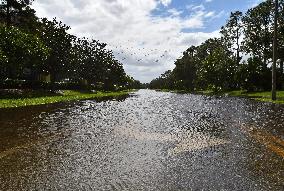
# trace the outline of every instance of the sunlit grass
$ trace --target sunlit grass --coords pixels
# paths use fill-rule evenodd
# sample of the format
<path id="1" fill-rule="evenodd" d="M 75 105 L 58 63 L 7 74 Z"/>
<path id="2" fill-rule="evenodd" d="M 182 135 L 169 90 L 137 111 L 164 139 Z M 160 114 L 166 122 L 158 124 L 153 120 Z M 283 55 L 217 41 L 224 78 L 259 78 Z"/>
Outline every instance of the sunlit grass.
<path id="1" fill-rule="evenodd" d="M 200 94 L 212 96 L 214 95 L 221 96 L 228 95 L 226 96 L 244 97 L 256 100 L 258 101 L 269 102 L 280 104 L 284 104 L 284 91 L 277 91 L 277 99 L 276 101 L 272 101 L 271 91 L 259 92 L 248 92 L 245 90 L 239 90 L 220 92 L 215 92 L 211 90 L 205 90 L 203 91 L 197 91 L 194 93 L 199 94 Z M 158 91 L 177 93 L 185 93 L 186 91 L 171 90 L 165 89 L 163 89 L 161 90 Z M 186 92 L 189 93 L 191 92 Z"/>
<path id="2" fill-rule="evenodd" d="M 235 90 L 237 91 L 223 92 L 220 94 L 224 95 L 240 97 L 245 97 L 253 99 L 258 101 L 269 102 L 280 104 L 284 104 L 284 91 L 277 91 L 277 99 L 276 101 L 272 101 L 272 96 L 270 91 L 260 92 L 248 92 L 244 90 Z"/>
<path id="3" fill-rule="evenodd" d="M 277 94 L 277 99 L 276 101 L 272 101 L 272 99 L 271 92 L 259 92 L 251 93 L 247 93 L 248 97 L 252 97 L 254 99 L 259 101 L 270 102 L 281 104 L 284 104 L 284 91 L 278 91 Z"/>
<path id="4" fill-rule="evenodd" d="M 181 94 L 186 93 L 191 93 L 189 91 L 183 90 L 178 90 L 164 89 L 156 89 L 156 91 L 166 92 L 177 93 L 183 93 Z"/>
<path id="5" fill-rule="evenodd" d="M 65 90 L 62 95 L 54 96 L 44 96 L 31 98 L 27 98 L 13 99 L 14 98 L 3 99 L 2 100 L 0 96 L 0 108 L 8 108 L 19 107 L 35 105 L 49 104 L 53 103 L 70 101 L 75 100 L 100 99 L 98 98 L 115 98 L 128 95 L 129 91 L 111 92 L 98 92 L 94 93 L 88 92 L 82 92 L 70 90 Z"/>

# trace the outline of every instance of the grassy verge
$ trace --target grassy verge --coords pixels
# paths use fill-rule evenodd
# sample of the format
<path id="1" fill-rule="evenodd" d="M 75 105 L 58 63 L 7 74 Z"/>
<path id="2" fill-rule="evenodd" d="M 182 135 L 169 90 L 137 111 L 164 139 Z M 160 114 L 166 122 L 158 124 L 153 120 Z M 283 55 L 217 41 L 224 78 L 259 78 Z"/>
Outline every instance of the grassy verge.
<path id="1" fill-rule="evenodd" d="M 0 108 L 8 108 L 19 107 L 35 105 L 49 104 L 53 103 L 70 101 L 75 100 L 83 100 L 94 99 L 113 98 L 117 98 L 123 96 L 127 96 L 129 92 L 130 91 L 110 92 L 96 92 L 98 93 L 82 92 L 69 90 L 65 90 L 64 92 L 63 90 L 61 95 L 42 95 L 39 97 L 16 98 L 6 98 L 2 99 L 0 96 Z"/>
<path id="2" fill-rule="evenodd" d="M 205 91 L 197 92 L 206 95 L 218 95 L 222 96 L 223 95 L 239 97 L 244 97 L 252 99 L 259 101 L 275 103 L 280 104 L 284 104 L 284 91 L 278 91 L 277 94 L 277 99 L 276 101 L 272 101 L 271 96 L 271 92 L 249 92 L 242 90 L 235 90 L 237 91 L 221 92 L 215 93 L 212 91 Z"/>
<path id="3" fill-rule="evenodd" d="M 278 91 L 277 94 L 277 99 L 276 101 L 272 101 L 271 96 L 271 92 L 248 92 L 244 90 L 240 90 L 223 92 L 216 92 L 209 90 L 205 90 L 207 91 L 198 91 L 194 93 L 199 94 L 200 94 L 212 96 L 214 95 L 221 96 L 227 96 L 240 97 L 244 97 L 252 99 L 259 101 L 265 102 L 269 102 L 279 104 L 284 104 L 284 91 Z M 174 90 L 162 89 L 157 91 L 160 91 L 164 92 L 181 93 L 190 93 L 190 92 L 178 90 Z"/>
<path id="4" fill-rule="evenodd" d="M 284 91 L 278 91 L 277 94 L 277 99 L 276 101 L 272 101 L 271 94 L 271 92 L 250 92 L 236 91 L 232 91 L 234 92 L 229 92 L 228 95 L 233 96 L 242 96 L 246 97 L 260 101 L 266 102 L 270 102 L 280 104 L 284 104 Z"/>
<path id="5" fill-rule="evenodd" d="M 165 92 L 178 93 L 184 94 L 185 93 L 191 93 L 189 91 L 183 90 L 177 90 L 163 89 L 155 89 L 155 91 Z"/>

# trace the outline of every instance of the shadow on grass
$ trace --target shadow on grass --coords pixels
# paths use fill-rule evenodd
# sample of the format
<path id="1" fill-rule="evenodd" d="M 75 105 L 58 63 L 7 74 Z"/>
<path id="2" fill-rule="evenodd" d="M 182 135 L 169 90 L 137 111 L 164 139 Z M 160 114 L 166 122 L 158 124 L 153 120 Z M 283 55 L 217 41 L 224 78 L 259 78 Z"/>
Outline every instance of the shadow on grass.
<path id="1" fill-rule="evenodd" d="M 0 92 L 0 99 L 14 99 L 31 98 L 36 98 L 47 97 L 58 96 L 62 95 L 62 92 L 58 91 L 44 90 L 40 90 L 22 89 L 1 89 Z"/>

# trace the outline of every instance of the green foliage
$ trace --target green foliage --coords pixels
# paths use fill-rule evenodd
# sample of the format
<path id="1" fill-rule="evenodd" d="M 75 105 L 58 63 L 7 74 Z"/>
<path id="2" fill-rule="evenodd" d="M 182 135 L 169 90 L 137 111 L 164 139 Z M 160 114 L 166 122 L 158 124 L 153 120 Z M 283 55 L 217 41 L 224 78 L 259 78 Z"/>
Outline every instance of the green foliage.
<path id="1" fill-rule="evenodd" d="M 0 63 L 2 67 L 3 65 L 4 64 L 8 62 L 8 58 L 7 57 L 4 53 L 1 47 L 0 52 Z"/>
<path id="2" fill-rule="evenodd" d="M 128 78 L 121 63 L 115 59 L 113 53 L 105 48 L 107 45 L 98 41 L 84 38 L 78 38 L 68 33 L 70 27 L 55 18 L 51 21 L 45 18 L 40 20 L 36 17 L 35 12 L 29 5 L 33 1 L 19 0 L 1 0 L 0 7 L 0 33 L 1 37 L 0 42 L 0 65 L 1 63 L 0 73 L 1 86 L 14 87 L 38 87 L 35 82 L 42 78 L 43 75 L 50 76 L 52 84 L 41 86 L 43 88 L 48 88 L 57 89 L 59 83 L 80 84 L 81 88 L 86 89 L 116 90 L 132 87 L 137 87 L 141 84 L 132 78 Z M 8 81 L 2 82 L 8 78 L 12 80 Z M 24 85 L 18 83 L 18 81 L 22 81 Z"/>
<path id="3" fill-rule="evenodd" d="M 243 30 L 243 24 L 241 21 L 242 17 L 242 13 L 243 12 L 237 11 L 233 13 L 231 13 L 230 17 L 225 26 L 221 28 L 222 39 L 223 41 L 226 45 L 228 49 L 236 53 L 235 60 L 238 65 L 241 60 L 240 54 L 241 52 L 241 42 L 240 38 L 242 34 Z"/>
<path id="4" fill-rule="evenodd" d="M 194 89 L 211 89 L 215 91 L 218 91 L 226 89 L 230 89 L 235 86 L 234 77 L 237 65 L 234 61 L 232 57 L 232 53 L 227 49 L 225 44 L 223 44 L 222 39 L 210 39 L 204 42 L 204 43 L 197 47 L 192 46 L 183 53 L 183 57 L 175 62 L 176 66 L 172 72 L 168 71 L 160 77 L 154 80 L 150 84 L 150 88 L 169 89 L 173 89 L 190 91 L 194 91 Z"/>
<path id="5" fill-rule="evenodd" d="M 8 59 L 7 57 L 2 50 L 2 48 L 0 48 L 0 82 L 4 80 L 6 75 L 6 70 L 5 72 L 6 67 L 5 66 L 7 65 Z"/>
<path id="6" fill-rule="evenodd" d="M 126 79 L 127 86 L 126 84 L 127 89 L 140 89 L 142 87 L 142 83 L 141 85 L 140 81 L 134 79 L 134 78 L 127 75 L 125 81 Z M 123 87 L 121 86 L 119 87 L 117 88 L 120 89 Z"/>
<path id="7" fill-rule="evenodd" d="M 178 87 L 176 86 L 175 86 L 173 81 L 175 78 L 173 77 L 173 73 L 169 70 L 167 71 L 158 78 L 155 79 L 151 81 L 151 82 L 148 86 L 153 89 L 173 89 Z"/>
<path id="8" fill-rule="evenodd" d="M 192 46 L 183 53 L 183 57 L 175 62 L 176 67 L 173 71 L 173 76 L 171 77 L 175 79 L 175 80 L 173 85 L 171 85 L 177 89 L 182 90 L 180 89 L 193 90 L 194 88 L 194 81 L 196 70 L 196 62 L 194 56 L 194 55 L 196 52 L 196 47 Z"/>
<path id="9" fill-rule="evenodd" d="M 207 56 L 205 60 L 201 63 L 202 67 L 198 70 L 197 77 L 198 75 L 198 80 L 201 84 L 202 81 L 205 88 L 206 89 L 212 89 L 216 91 L 227 89 L 231 89 L 234 85 L 234 77 L 236 66 L 236 65 L 232 59 L 228 54 L 226 50 L 220 47 L 220 48 L 215 49 L 211 54 Z"/>
<path id="10" fill-rule="evenodd" d="M 128 86 L 129 78 L 126 74 L 121 63 L 115 59 L 112 52 L 105 49 L 106 44 L 99 42 L 95 40 L 81 39 L 76 39 L 73 44 L 74 44 L 71 51 L 71 61 L 72 65 L 69 67 L 70 78 L 75 81 L 87 80 L 87 83 L 92 84 L 100 89 L 112 90 L 124 88 Z"/>
<path id="11" fill-rule="evenodd" d="M 221 29 L 221 37 L 207 40 L 197 47 L 191 47 L 185 51 L 182 58 L 176 60 L 175 64 L 176 66 L 165 79 L 164 74 L 150 83 L 151 88 L 171 89 L 193 91 L 207 90 L 211 92 L 232 90 L 237 89 L 244 89 L 252 91 L 263 91 L 271 89 L 271 68 L 269 68 L 272 60 L 272 49 L 274 9 L 274 1 L 270 0 L 266 0 L 255 7 L 250 9 L 244 14 L 238 11 L 232 13 L 226 23 Z M 278 21 L 279 25 L 278 52 L 278 56 L 281 60 L 280 68 L 278 70 L 278 75 L 277 84 L 278 88 L 283 87 L 284 76 L 283 72 L 284 54 L 284 0 L 280 0 L 280 16 Z M 249 58 L 241 63 L 242 57 L 247 57 Z"/>
<path id="12" fill-rule="evenodd" d="M 42 63 L 46 60 L 49 54 L 49 50 L 39 38 L 33 35 L 25 33 L 16 28 L 12 27 L 7 28 L 7 27 L 0 25 L 0 37 L 1 35 L 0 44 L 0 50 L 2 70 L 5 70 L 5 75 L 1 78 L 12 78 L 16 79 L 20 77 L 23 73 L 24 68 L 34 69 L 35 70 L 39 68 Z"/>
<path id="13" fill-rule="evenodd" d="M 271 0 L 268 0 L 263 2 L 254 8 L 248 10 L 242 20 L 244 27 L 244 38 L 243 47 L 244 51 L 262 59 L 263 63 L 266 64 L 269 58 L 272 58 L 272 40 L 273 32 L 272 28 L 273 18 L 272 11 L 274 6 Z"/>
<path id="14" fill-rule="evenodd" d="M 67 77 L 64 75 L 69 63 L 70 63 L 70 52 L 72 45 L 72 40 L 73 36 L 70 35 L 66 32 L 71 28 L 67 26 L 61 22 L 59 22 L 55 19 L 52 20 L 54 21 L 50 21 L 46 19 L 42 19 L 42 26 L 40 29 L 40 37 L 48 48 L 51 50 L 50 55 L 47 59 L 43 68 L 42 67 L 43 72 L 51 74 L 51 78 L 52 82 L 58 81 L 61 78 Z"/>
<path id="15" fill-rule="evenodd" d="M 34 13 L 36 13 L 28 6 L 34 1 L 32 0 L 0 0 L 0 22 L 6 24 L 6 26 L 20 26 L 24 27 L 24 25 L 26 29 L 28 29 L 28 25 L 26 25 L 28 20 L 31 21 L 32 18 L 36 18 Z"/>
<path id="16" fill-rule="evenodd" d="M 242 64 L 238 69 L 238 75 L 239 79 L 238 80 L 241 84 L 241 88 L 251 91 L 269 90 L 271 85 L 271 81 L 269 80 L 268 79 L 271 79 L 271 72 L 269 68 L 264 64 L 263 63 L 260 58 L 256 57 L 251 57 L 253 58 L 249 58 L 247 62 Z M 264 80 L 264 79 L 266 79 L 268 80 Z"/>
<path id="17" fill-rule="evenodd" d="M 214 91 L 218 91 L 222 89 L 227 89 L 231 88 L 234 84 L 232 76 L 235 71 L 235 65 L 236 65 L 233 61 L 232 54 L 227 48 L 226 43 L 225 45 L 221 39 L 210 39 L 206 41 L 197 48 L 196 58 L 197 62 L 196 67 L 197 68 L 196 73 L 196 81 L 195 86 L 199 89 L 213 89 Z M 227 78 L 230 78 L 230 84 L 228 84 Z"/>

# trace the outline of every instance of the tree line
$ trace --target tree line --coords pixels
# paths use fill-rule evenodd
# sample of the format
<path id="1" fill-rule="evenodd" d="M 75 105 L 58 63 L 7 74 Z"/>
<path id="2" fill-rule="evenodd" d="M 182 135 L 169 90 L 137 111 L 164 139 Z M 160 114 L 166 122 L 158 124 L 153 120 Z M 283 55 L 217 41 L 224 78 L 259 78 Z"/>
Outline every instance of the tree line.
<path id="1" fill-rule="evenodd" d="M 226 91 L 229 90 L 242 89 L 250 91 L 260 91 L 271 90 L 271 69 L 273 58 L 273 36 L 274 32 L 273 28 L 274 24 L 275 1 L 267 0 L 255 7 L 250 9 L 245 13 L 238 11 L 232 13 L 224 26 L 220 30 L 221 38 L 210 38 L 198 46 L 192 46 L 183 52 L 183 56 L 175 61 L 175 68 L 171 71 L 167 71 L 159 77 L 151 81 L 149 88 L 186 90 L 190 91 L 201 90 Z M 284 0 L 279 0 L 279 7 L 278 28 L 277 49 L 277 89 L 283 89 L 283 72 L 284 50 Z"/>
<path id="2" fill-rule="evenodd" d="M 135 80 L 126 74 L 121 63 L 115 58 L 113 52 L 105 48 L 107 44 L 92 39 L 84 38 L 79 38 L 67 32 L 71 28 L 55 18 L 51 21 L 46 18 L 41 19 L 36 16 L 35 10 L 31 8 L 32 0 L 0 0 L 0 85 L 3 88 L 15 87 L 46 88 L 55 88 L 61 84 L 66 84 L 75 88 L 90 88 L 106 90 L 111 90 L 133 88 L 140 88 L 140 82 Z"/>

